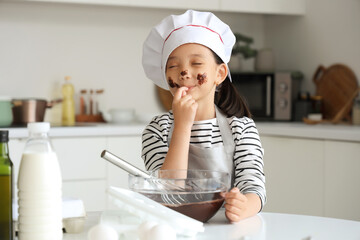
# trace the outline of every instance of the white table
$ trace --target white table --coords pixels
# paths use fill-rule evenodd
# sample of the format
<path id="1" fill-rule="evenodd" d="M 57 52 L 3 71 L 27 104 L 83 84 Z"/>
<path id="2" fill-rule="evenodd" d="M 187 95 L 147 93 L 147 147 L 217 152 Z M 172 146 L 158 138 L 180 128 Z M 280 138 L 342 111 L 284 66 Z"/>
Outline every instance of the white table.
<path id="1" fill-rule="evenodd" d="M 289 214 L 267 213 L 262 213 L 234 224 L 228 223 L 224 216 L 224 211 L 220 210 L 209 222 L 205 224 L 205 232 L 198 234 L 195 239 L 218 240 L 293 240 L 291 239 L 300 240 L 360 240 L 360 222 L 339 219 Z M 64 240 L 87 240 L 87 231 L 93 226 L 98 223 L 100 213 L 88 213 L 88 217 L 86 221 L 86 225 L 84 231 L 79 234 L 64 234 Z"/>

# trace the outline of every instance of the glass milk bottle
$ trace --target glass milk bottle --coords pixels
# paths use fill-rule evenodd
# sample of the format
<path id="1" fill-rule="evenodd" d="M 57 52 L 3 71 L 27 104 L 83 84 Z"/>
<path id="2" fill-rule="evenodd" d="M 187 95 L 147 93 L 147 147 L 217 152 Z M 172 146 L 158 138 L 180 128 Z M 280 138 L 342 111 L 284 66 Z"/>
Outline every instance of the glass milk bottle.
<path id="1" fill-rule="evenodd" d="M 56 153 L 55 153 L 48 137 L 48 133 L 50 129 L 50 124 L 46 122 L 28 123 L 29 137 L 25 146 L 20 165 L 18 181 L 18 194 L 19 216 L 18 220 L 19 230 L 19 239 L 22 240 L 62 240 L 62 182 L 60 168 L 58 162 Z"/>
<path id="2" fill-rule="evenodd" d="M 9 132 L 6 130 L 0 130 L 0 240 L 13 240 L 12 210 L 13 184 L 12 186 L 13 165 L 9 157 L 9 152 L 8 143 L 9 139 L 8 136 Z"/>

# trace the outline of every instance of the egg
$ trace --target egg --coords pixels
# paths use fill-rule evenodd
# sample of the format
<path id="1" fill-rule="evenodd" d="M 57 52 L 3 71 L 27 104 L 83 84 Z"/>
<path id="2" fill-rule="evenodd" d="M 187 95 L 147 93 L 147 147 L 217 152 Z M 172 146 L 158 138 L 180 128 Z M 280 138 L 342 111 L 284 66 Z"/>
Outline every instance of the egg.
<path id="1" fill-rule="evenodd" d="M 88 240 L 118 240 L 119 237 L 117 231 L 112 228 L 106 225 L 102 224 L 98 224 L 91 228 L 88 233 Z"/>
<path id="2" fill-rule="evenodd" d="M 176 240 L 176 231 L 170 226 L 166 224 L 158 224 L 153 227 L 148 231 L 147 238 L 146 240 Z"/>
<path id="3" fill-rule="evenodd" d="M 152 221 L 147 221 L 143 222 L 143 223 L 139 225 L 138 230 L 139 240 L 147 240 L 148 231 L 153 227 L 156 225 L 157 225 L 157 223 Z"/>

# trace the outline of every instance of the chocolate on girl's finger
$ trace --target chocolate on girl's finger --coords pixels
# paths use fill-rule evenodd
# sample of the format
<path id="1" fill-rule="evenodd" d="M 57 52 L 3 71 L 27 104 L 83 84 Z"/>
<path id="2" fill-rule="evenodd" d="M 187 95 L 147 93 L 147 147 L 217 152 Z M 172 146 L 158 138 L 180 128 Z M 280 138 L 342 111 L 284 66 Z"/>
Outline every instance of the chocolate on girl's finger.
<path id="1" fill-rule="evenodd" d="M 169 77 L 168 79 L 168 83 L 171 88 L 176 88 L 174 87 L 179 88 L 181 87 L 176 83 Z"/>
<path id="2" fill-rule="evenodd" d="M 200 72 L 197 76 L 198 84 L 201 85 L 207 82 L 207 74 L 205 73 L 201 74 Z"/>

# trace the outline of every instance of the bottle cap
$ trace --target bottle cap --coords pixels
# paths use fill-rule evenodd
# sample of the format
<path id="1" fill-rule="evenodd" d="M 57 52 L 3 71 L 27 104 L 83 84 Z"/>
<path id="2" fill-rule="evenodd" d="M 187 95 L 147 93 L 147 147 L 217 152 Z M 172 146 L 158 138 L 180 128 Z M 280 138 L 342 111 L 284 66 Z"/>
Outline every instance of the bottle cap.
<path id="1" fill-rule="evenodd" d="M 27 127 L 30 132 L 37 133 L 45 133 L 49 131 L 50 129 L 50 123 L 48 122 L 31 122 L 33 123 L 28 123 Z"/>
<path id="2" fill-rule="evenodd" d="M 7 130 L 1 130 L 0 133 L 0 142 L 8 142 L 9 138 L 8 139 L 9 131 Z"/>

